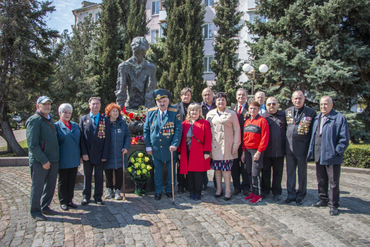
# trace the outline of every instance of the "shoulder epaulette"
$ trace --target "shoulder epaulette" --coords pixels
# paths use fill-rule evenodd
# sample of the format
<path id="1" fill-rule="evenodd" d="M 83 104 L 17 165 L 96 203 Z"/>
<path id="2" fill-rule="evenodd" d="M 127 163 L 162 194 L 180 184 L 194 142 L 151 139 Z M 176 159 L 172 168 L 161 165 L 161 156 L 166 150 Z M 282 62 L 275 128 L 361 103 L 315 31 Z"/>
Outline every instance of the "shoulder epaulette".
<path id="1" fill-rule="evenodd" d="M 168 107 L 168 111 L 175 112 L 179 111 L 178 110 L 177 108 L 173 107 Z"/>
<path id="2" fill-rule="evenodd" d="M 159 107 L 154 107 L 149 109 L 148 108 L 148 112 L 154 111 L 159 109 L 157 108 Z"/>

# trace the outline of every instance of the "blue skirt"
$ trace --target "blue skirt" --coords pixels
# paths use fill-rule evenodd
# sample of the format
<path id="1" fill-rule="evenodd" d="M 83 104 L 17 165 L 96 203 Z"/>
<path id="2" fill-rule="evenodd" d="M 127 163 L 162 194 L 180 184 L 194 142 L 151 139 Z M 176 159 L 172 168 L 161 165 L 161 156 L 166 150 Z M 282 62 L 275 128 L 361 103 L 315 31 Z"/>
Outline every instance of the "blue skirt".
<path id="1" fill-rule="evenodd" d="M 213 160 L 211 167 L 213 170 L 230 171 L 231 171 L 231 168 L 233 164 L 233 160 Z"/>

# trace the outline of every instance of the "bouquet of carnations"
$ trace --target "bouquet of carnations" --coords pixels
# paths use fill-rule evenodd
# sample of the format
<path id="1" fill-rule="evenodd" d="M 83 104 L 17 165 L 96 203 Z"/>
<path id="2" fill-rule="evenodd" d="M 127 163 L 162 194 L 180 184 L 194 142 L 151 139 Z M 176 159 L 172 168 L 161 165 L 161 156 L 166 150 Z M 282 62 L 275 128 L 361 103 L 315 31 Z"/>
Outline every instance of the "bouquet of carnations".
<path id="1" fill-rule="evenodd" d="M 130 139 L 130 144 L 133 145 L 145 144 L 145 141 L 143 136 L 139 135 L 140 136 L 132 137 Z"/>
<path id="2" fill-rule="evenodd" d="M 140 106 L 138 110 L 131 110 L 130 108 L 129 113 L 124 106 L 122 109 L 122 113 L 124 114 L 125 119 L 128 124 L 134 122 L 138 121 L 144 123 L 146 118 L 147 108 L 144 106 Z"/>

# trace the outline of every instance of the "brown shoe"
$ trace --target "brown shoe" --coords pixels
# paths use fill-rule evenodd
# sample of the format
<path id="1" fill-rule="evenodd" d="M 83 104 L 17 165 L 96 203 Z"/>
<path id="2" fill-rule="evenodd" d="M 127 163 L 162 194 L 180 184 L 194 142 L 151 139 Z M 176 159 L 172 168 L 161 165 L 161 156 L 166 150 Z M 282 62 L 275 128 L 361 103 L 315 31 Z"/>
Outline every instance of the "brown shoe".
<path id="1" fill-rule="evenodd" d="M 245 190 L 244 189 L 243 194 L 245 196 L 247 196 L 251 193 L 249 191 Z"/>
<path id="2" fill-rule="evenodd" d="M 242 191 L 239 189 L 235 189 L 233 193 L 233 195 L 237 195 Z"/>

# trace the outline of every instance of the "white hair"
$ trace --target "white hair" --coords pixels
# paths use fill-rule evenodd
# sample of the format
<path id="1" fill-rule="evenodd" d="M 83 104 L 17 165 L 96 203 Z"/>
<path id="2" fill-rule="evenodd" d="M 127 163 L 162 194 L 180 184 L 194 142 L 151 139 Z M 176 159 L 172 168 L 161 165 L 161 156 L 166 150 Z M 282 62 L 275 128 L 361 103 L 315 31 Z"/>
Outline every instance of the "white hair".
<path id="1" fill-rule="evenodd" d="M 58 113 L 60 114 L 66 111 L 67 110 L 71 110 L 69 111 L 73 112 L 73 108 L 71 104 L 67 103 L 65 103 L 61 104 L 58 108 Z"/>

